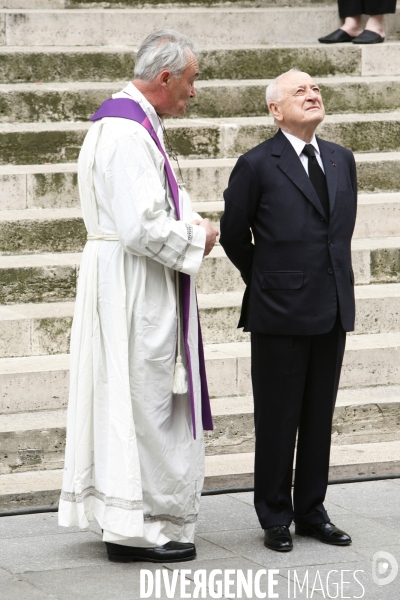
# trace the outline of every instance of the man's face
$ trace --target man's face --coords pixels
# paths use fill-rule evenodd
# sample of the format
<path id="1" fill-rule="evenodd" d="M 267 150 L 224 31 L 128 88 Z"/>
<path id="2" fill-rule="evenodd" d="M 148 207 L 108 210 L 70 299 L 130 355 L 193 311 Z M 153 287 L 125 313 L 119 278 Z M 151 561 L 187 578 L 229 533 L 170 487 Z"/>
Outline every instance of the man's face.
<path id="1" fill-rule="evenodd" d="M 286 126 L 290 129 L 297 126 L 312 126 L 316 127 L 324 119 L 325 111 L 319 87 L 307 73 L 299 72 L 290 72 L 279 82 L 281 87 L 281 100 L 277 103 L 280 112 L 281 120 L 278 119 L 280 126 Z"/>
<path id="2" fill-rule="evenodd" d="M 189 55 L 187 66 L 185 69 L 181 77 L 177 78 L 170 74 L 164 88 L 165 92 L 165 103 L 164 114 L 175 117 L 183 117 L 189 105 L 189 99 L 196 96 L 195 82 L 199 75 L 198 63 L 196 59 L 193 55 Z"/>

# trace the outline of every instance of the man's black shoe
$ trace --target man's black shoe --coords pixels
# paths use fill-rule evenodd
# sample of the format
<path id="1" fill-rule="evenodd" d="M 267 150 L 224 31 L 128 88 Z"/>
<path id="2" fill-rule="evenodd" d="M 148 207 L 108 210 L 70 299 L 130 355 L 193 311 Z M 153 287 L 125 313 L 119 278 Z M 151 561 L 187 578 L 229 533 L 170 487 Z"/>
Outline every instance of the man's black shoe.
<path id="1" fill-rule="evenodd" d="M 288 527 L 283 525 L 269 527 L 263 531 L 265 532 L 264 545 L 269 549 L 281 552 L 286 552 L 292 550 L 293 546 L 291 535 Z"/>
<path id="2" fill-rule="evenodd" d="M 191 560 L 196 557 L 196 549 L 194 544 L 171 541 L 162 546 L 151 548 L 132 547 L 106 542 L 107 553 L 109 561 L 126 563 L 128 562 L 141 561 L 157 563 L 182 562 Z"/>
<path id="3" fill-rule="evenodd" d="M 334 545 L 344 546 L 352 543 L 351 537 L 346 533 L 338 528 L 333 523 L 327 522 L 329 523 L 317 524 L 311 524 L 306 526 L 297 524 L 295 526 L 295 534 L 301 536 L 308 536 L 315 537 L 324 543 Z"/>
<path id="4" fill-rule="evenodd" d="M 342 29 L 338 29 L 331 33 L 317 40 L 321 43 L 329 44 L 340 43 L 345 43 L 352 42 L 357 38 L 350 35 Z"/>

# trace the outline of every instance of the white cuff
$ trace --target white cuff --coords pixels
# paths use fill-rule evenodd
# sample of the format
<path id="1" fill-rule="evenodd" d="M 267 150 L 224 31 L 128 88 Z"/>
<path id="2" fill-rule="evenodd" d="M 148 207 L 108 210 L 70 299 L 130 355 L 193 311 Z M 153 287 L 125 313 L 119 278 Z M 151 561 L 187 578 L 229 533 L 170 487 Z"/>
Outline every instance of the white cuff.
<path id="1" fill-rule="evenodd" d="M 181 262 L 182 266 L 178 270 L 189 275 L 196 275 L 201 265 L 203 259 L 206 239 L 206 231 L 204 227 L 192 224 L 187 227 L 191 229 L 191 232 L 188 231 L 188 245 L 181 257 Z"/>

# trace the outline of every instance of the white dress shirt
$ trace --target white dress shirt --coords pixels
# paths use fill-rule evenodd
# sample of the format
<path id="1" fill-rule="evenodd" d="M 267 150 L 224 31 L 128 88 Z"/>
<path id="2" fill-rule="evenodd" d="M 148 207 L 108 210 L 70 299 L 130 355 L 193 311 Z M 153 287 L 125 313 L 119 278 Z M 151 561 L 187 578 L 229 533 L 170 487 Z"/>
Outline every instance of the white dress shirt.
<path id="1" fill-rule="evenodd" d="M 306 142 L 287 132 L 281 130 L 282 132 L 291 143 L 305 169 L 305 170 L 308 175 L 308 157 L 303 152 L 304 147 Z M 320 166 L 323 172 L 325 173 L 324 166 L 322 161 L 318 144 L 316 138 L 315 133 L 310 143 L 315 149 L 315 155 Z"/>

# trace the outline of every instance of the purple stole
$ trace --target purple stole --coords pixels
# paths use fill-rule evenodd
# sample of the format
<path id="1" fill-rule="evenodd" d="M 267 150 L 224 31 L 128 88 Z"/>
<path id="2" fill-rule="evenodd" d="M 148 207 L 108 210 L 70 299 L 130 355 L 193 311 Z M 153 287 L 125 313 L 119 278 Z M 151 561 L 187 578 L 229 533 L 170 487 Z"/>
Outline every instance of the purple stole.
<path id="1" fill-rule="evenodd" d="M 132 120 L 142 125 L 152 137 L 164 159 L 164 168 L 172 195 L 178 220 L 180 220 L 179 187 L 165 152 L 155 131 L 145 112 L 136 101 L 126 98 L 110 98 L 103 103 L 90 120 L 96 121 L 106 117 L 118 117 Z M 188 341 L 189 331 L 190 297 L 190 275 L 179 273 L 182 296 L 182 308 L 183 322 L 184 344 L 187 360 L 189 394 L 193 429 L 193 436 L 196 440 L 196 426 L 192 368 L 190 350 Z M 201 388 L 202 424 L 204 430 L 212 430 L 213 428 L 205 365 L 203 344 L 197 305 L 196 306 L 198 321 L 198 351 Z"/>

